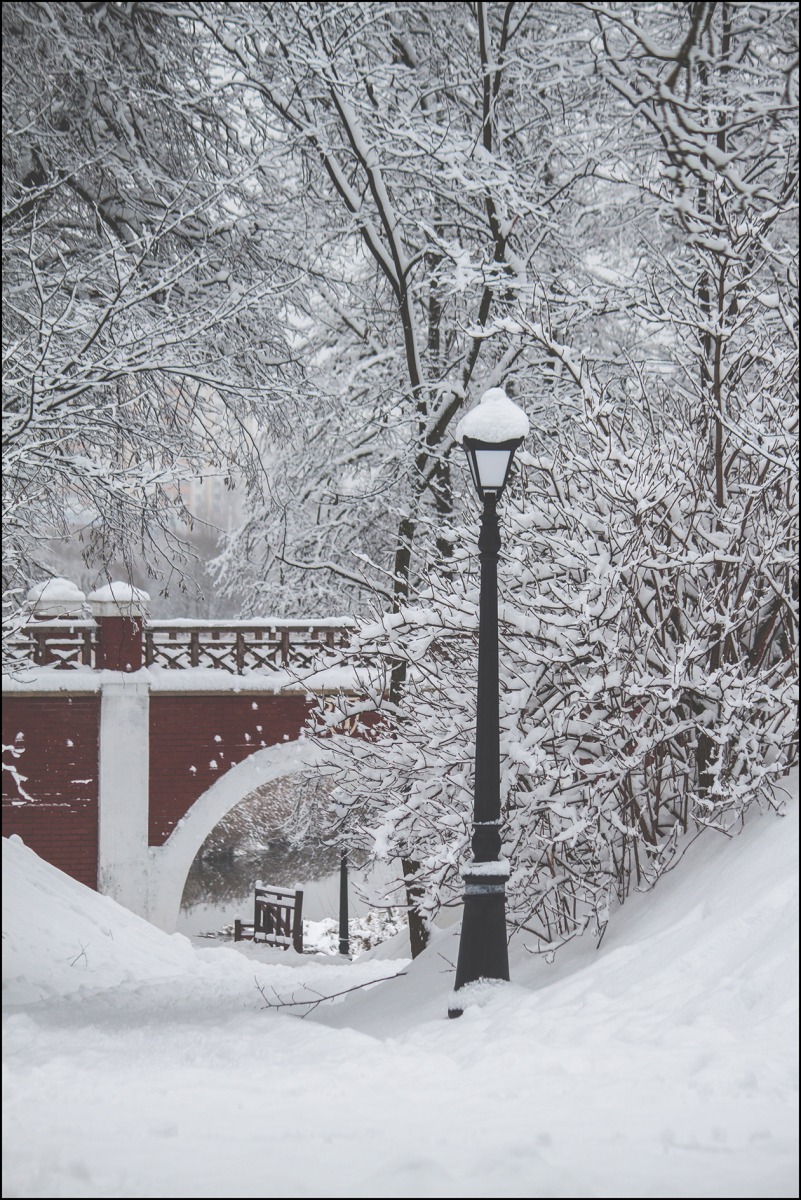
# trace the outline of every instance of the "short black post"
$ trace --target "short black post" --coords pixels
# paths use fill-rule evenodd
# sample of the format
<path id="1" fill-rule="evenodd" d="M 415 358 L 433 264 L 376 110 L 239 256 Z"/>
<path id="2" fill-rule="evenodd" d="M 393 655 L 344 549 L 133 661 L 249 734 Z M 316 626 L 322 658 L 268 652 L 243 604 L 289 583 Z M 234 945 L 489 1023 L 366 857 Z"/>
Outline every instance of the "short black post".
<path id="1" fill-rule="evenodd" d="M 347 852 L 343 851 L 341 855 L 340 872 L 339 933 L 339 953 L 348 957 L 350 953 L 349 942 L 348 888 L 347 873 Z"/>
<path id="2" fill-rule="evenodd" d="M 509 980 L 509 971 L 505 913 L 505 884 L 509 877 L 508 864 L 501 857 L 500 812 L 500 760 L 497 565 L 501 543 L 497 511 L 497 495 L 484 494 L 482 520 L 479 544 L 481 568 L 474 807 L 472 844 L 473 860 L 462 872 L 465 884 L 463 917 L 454 991 L 449 1007 L 449 1017 L 459 1017 L 463 1010 L 458 1001 L 458 991 L 466 985 L 479 980 Z"/>

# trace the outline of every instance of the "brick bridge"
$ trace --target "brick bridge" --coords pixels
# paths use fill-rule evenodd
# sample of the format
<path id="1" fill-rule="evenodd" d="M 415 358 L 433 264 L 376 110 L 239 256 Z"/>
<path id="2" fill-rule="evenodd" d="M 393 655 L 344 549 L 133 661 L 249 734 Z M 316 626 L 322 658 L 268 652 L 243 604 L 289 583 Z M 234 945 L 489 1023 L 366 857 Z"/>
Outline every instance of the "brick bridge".
<path id="1" fill-rule="evenodd" d="M 315 764 L 321 752 L 312 740 L 301 736 L 316 696 L 348 687 L 342 668 L 325 670 L 326 653 L 347 642 L 349 621 L 147 622 L 135 597 L 124 605 L 105 599 L 91 604 L 92 619 L 38 612 L 17 636 L 17 654 L 31 666 L 4 677 L 3 730 L 4 762 L 17 770 L 3 770 L 3 835 L 18 834 L 36 853 L 78 880 L 107 894 L 169 932 L 174 931 L 187 873 L 205 838 L 228 811 L 263 783 Z"/>

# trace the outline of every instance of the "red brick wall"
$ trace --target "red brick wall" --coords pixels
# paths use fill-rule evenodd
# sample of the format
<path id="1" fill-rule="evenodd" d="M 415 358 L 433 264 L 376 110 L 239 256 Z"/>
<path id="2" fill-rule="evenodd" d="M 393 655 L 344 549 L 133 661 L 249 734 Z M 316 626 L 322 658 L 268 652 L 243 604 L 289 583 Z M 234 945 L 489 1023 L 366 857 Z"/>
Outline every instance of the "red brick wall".
<path id="1" fill-rule="evenodd" d="M 311 706 L 303 696 L 244 696 L 233 694 L 189 695 L 150 693 L 150 800 L 149 845 L 163 845 L 178 821 L 198 798 L 231 767 L 261 748 L 296 740 L 304 725 Z"/>
<path id="2" fill-rule="evenodd" d="M 100 700 L 98 695 L 54 696 L 19 696 L 6 694 L 3 701 L 3 743 L 24 747 L 24 752 L 16 759 L 6 756 L 27 779 L 23 785 L 31 800 L 21 798 L 10 773 L 3 770 L 2 835 L 16 834 L 40 856 L 74 878 L 93 888 L 97 886 L 99 727 Z"/>

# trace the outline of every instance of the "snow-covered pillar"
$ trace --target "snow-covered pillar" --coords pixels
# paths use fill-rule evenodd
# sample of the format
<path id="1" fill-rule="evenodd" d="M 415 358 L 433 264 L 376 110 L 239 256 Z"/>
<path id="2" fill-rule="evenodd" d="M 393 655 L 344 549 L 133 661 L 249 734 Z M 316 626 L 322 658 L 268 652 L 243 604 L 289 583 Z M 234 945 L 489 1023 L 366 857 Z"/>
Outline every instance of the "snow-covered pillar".
<path id="1" fill-rule="evenodd" d="M 119 670 L 129 672 L 139 670 L 143 664 L 143 636 L 144 618 L 149 597 L 148 593 L 136 588 L 125 582 L 117 581 L 91 593 L 88 599 L 92 613 L 98 625 L 98 645 L 96 665 L 98 669 Z"/>
<path id="2" fill-rule="evenodd" d="M 34 620 L 79 619 L 86 615 L 86 596 L 73 582 L 61 577 L 54 577 L 34 585 L 27 591 L 26 604 Z"/>
<path id="3" fill-rule="evenodd" d="M 99 772 L 98 882 L 98 890 L 146 919 L 149 914 L 149 857 L 148 842 L 149 803 L 149 684 L 120 676 L 116 679 L 104 680 L 101 690 Z"/>
<path id="4" fill-rule="evenodd" d="M 81 644 L 81 633 L 69 622 L 78 621 L 84 627 L 86 614 L 86 596 L 73 582 L 61 577 L 53 577 L 32 586 L 27 593 L 25 607 L 33 622 L 48 622 L 47 629 L 31 630 L 35 646 L 35 661 L 41 665 L 62 663 L 65 657 L 76 643 Z M 84 661 L 89 661 L 91 657 L 90 641 L 87 633 Z M 54 621 L 64 621 L 63 631 L 49 624 Z"/>

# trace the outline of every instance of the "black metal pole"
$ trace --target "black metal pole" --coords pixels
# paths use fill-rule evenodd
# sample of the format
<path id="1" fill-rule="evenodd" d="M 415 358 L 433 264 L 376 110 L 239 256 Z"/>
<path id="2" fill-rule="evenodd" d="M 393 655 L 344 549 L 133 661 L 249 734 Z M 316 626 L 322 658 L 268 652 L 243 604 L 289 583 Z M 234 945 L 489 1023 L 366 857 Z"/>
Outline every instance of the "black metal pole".
<path id="1" fill-rule="evenodd" d="M 343 851 L 341 855 L 340 872 L 339 933 L 339 954 L 349 957 L 349 925 L 348 902 L 347 865 L 347 852 Z"/>
<path id="2" fill-rule="evenodd" d="M 508 865 L 501 858 L 500 813 L 500 763 L 497 563 L 501 544 L 495 495 L 487 495 L 484 500 L 479 546 L 481 567 L 474 807 L 472 844 L 473 860 L 463 871 L 465 886 L 463 916 L 454 993 L 449 1008 L 449 1017 L 462 1015 L 457 992 L 466 985 L 479 980 L 509 980 L 505 911 L 505 884 L 508 878 Z"/>

